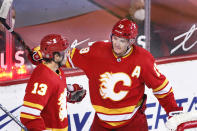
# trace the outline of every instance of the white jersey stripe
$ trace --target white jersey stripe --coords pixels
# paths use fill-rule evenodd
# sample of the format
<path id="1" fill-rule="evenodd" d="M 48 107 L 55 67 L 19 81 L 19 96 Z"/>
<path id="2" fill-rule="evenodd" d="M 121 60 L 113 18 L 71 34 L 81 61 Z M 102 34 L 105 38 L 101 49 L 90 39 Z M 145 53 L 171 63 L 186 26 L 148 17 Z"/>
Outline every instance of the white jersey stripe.
<path id="1" fill-rule="evenodd" d="M 116 122 L 121 121 L 128 120 L 132 118 L 135 113 L 136 113 L 140 106 L 138 107 L 136 107 L 133 112 L 129 114 L 115 115 L 109 115 L 97 113 L 98 116 L 101 120 L 106 121 Z"/>
<path id="2" fill-rule="evenodd" d="M 40 116 L 40 112 L 42 112 L 40 110 L 28 107 L 24 106 L 22 106 L 21 111 L 22 113 L 26 113 L 31 114 L 36 116 Z"/>
<path id="3" fill-rule="evenodd" d="M 155 95 L 168 93 L 171 89 L 172 86 L 168 83 L 168 85 L 166 87 L 159 91 L 155 92 L 153 92 L 154 94 Z"/>

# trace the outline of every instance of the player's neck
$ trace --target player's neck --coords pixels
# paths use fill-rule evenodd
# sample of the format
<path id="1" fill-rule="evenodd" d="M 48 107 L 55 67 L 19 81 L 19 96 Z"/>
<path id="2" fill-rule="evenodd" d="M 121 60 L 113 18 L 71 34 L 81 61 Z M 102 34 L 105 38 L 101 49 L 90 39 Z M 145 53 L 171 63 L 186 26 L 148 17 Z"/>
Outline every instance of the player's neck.
<path id="1" fill-rule="evenodd" d="M 52 61 L 52 62 L 44 64 L 53 71 L 56 72 L 56 69 L 57 71 L 59 67 L 57 63 L 56 65 L 56 63 Z"/>
<path id="2" fill-rule="evenodd" d="M 131 47 L 128 47 L 126 51 L 118 55 L 119 54 L 116 54 L 118 58 L 119 57 L 123 57 L 129 54 L 130 52 L 133 48 L 133 46 L 129 46 Z"/>

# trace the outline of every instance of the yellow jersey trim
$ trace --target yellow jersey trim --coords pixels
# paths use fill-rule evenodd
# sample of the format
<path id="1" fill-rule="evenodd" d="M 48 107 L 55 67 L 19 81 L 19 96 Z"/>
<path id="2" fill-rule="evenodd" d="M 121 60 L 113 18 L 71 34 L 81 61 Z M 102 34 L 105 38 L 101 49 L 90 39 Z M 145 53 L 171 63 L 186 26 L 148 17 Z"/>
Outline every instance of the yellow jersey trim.
<path id="1" fill-rule="evenodd" d="M 40 51 L 40 46 L 38 46 L 34 48 L 33 51 Z"/>
<path id="2" fill-rule="evenodd" d="M 21 113 L 20 116 L 21 118 L 32 119 L 37 119 L 42 117 L 38 117 L 34 116 Z"/>
<path id="3" fill-rule="evenodd" d="M 118 126 L 123 124 L 129 121 L 124 121 L 122 122 L 105 122 L 108 124 L 112 126 Z"/>
<path id="4" fill-rule="evenodd" d="M 114 109 L 103 107 L 104 106 L 93 105 L 93 106 L 97 113 L 98 112 L 106 114 L 122 114 L 130 112 L 133 112 L 136 107 L 137 106 L 137 107 L 140 106 L 143 100 L 140 100 L 137 105 L 120 108 L 112 108 Z"/>
<path id="5" fill-rule="evenodd" d="M 67 127 L 62 129 L 50 128 L 46 128 L 47 130 L 54 131 L 68 131 L 68 125 Z"/>
<path id="6" fill-rule="evenodd" d="M 48 130 L 53 131 L 68 131 L 68 125 L 66 128 L 60 129 L 49 128 L 45 128 Z M 21 131 L 24 131 L 24 129 L 21 129 Z"/>
<path id="7" fill-rule="evenodd" d="M 30 102 L 24 101 L 24 104 L 22 104 L 30 107 L 32 107 L 42 110 L 43 108 L 43 106 L 39 104 L 37 104 Z"/>
<path id="8" fill-rule="evenodd" d="M 126 55 L 120 58 L 125 58 L 129 56 L 130 56 L 130 55 L 133 51 L 133 45 L 129 53 Z M 118 58 L 118 57 L 114 52 L 112 49 L 113 55 L 116 57 L 114 58 Z"/>
<path id="9" fill-rule="evenodd" d="M 101 106 L 95 105 L 93 105 L 93 106 L 97 113 L 98 112 L 99 112 L 107 114 L 120 114 L 124 113 L 133 112 L 133 110 L 134 110 L 136 106 L 131 106 L 122 108 L 112 109 Z"/>
<path id="10" fill-rule="evenodd" d="M 130 55 L 133 51 L 133 47 L 132 45 L 131 51 L 126 55 L 121 58 L 125 58 L 129 56 L 130 56 Z"/>
<path id="11" fill-rule="evenodd" d="M 160 90 L 167 85 L 168 81 L 166 78 L 165 81 L 161 84 L 163 85 L 161 85 L 155 89 L 153 89 L 153 92 L 156 92 Z"/>
<path id="12" fill-rule="evenodd" d="M 39 51 L 37 51 L 40 57 L 41 59 L 42 57 L 42 53 Z"/>
<path id="13" fill-rule="evenodd" d="M 71 60 L 72 60 L 73 57 L 76 50 L 76 48 L 73 48 L 71 52 L 69 52 Z M 68 59 L 67 60 L 65 64 L 65 65 L 67 68 L 71 68 L 71 66 Z"/>
<path id="14" fill-rule="evenodd" d="M 167 94 L 159 95 L 155 95 L 156 98 L 163 98 L 172 92 L 173 92 L 173 89 L 171 89 Z"/>
<path id="15" fill-rule="evenodd" d="M 67 68 L 71 68 L 70 64 L 69 63 L 67 59 L 65 66 L 66 65 Z"/>
<path id="16" fill-rule="evenodd" d="M 71 59 L 72 59 L 76 50 L 76 48 L 73 48 L 70 55 Z"/>

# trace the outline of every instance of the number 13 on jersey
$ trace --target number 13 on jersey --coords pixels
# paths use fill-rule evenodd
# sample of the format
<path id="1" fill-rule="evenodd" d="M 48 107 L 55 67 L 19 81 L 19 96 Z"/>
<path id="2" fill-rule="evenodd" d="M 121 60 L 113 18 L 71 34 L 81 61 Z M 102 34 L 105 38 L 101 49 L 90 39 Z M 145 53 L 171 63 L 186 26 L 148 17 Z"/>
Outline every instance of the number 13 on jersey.
<path id="1" fill-rule="evenodd" d="M 33 94 L 37 94 L 43 96 L 45 95 L 48 87 L 47 85 L 42 83 L 40 84 L 36 82 L 35 84 L 34 82 L 34 87 L 31 93 Z"/>

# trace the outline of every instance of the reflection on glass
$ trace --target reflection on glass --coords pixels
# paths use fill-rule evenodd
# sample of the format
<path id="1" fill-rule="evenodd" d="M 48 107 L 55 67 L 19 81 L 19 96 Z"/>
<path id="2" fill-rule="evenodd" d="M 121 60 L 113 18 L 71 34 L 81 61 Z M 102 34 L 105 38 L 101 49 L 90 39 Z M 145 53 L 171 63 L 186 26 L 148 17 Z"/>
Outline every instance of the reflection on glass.
<path id="1" fill-rule="evenodd" d="M 5 83 L 17 80 L 24 79 L 28 78 L 31 73 L 33 68 L 31 64 L 27 59 L 25 50 L 19 42 L 4 28 L 2 24 L 0 24 L 0 45 L 1 43 L 0 50 L 0 85 L 5 84 Z M 14 26 L 15 18 L 15 10 L 12 8 L 8 15 L 7 22 L 9 25 Z"/>

